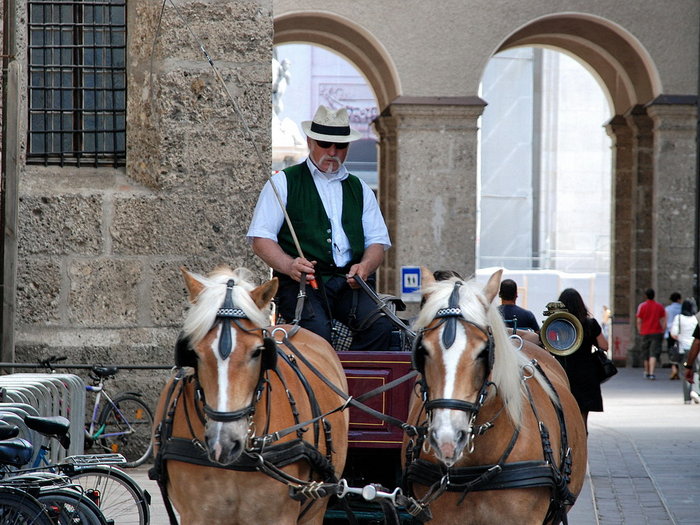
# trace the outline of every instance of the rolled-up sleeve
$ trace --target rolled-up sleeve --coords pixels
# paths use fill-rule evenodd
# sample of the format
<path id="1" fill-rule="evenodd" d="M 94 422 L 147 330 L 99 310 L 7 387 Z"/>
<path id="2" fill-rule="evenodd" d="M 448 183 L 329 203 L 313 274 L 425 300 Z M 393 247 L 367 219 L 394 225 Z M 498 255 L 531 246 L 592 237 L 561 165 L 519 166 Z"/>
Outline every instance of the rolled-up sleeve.
<path id="1" fill-rule="evenodd" d="M 370 187 L 363 181 L 361 181 L 363 192 L 363 216 L 362 220 L 365 239 L 365 248 L 373 244 L 383 244 L 385 251 L 391 247 L 391 243 L 386 225 L 382 214 L 375 196 Z"/>
<path id="2" fill-rule="evenodd" d="M 274 175 L 265 184 L 259 196 L 247 234 L 248 242 L 252 242 L 253 237 L 258 237 L 271 239 L 277 242 L 277 236 L 284 221 L 284 213 L 271 185 L 274 184 L 282 202 L 286 207 L 287 191 L 286 176 L 283 172 L 279 172 Z"/>

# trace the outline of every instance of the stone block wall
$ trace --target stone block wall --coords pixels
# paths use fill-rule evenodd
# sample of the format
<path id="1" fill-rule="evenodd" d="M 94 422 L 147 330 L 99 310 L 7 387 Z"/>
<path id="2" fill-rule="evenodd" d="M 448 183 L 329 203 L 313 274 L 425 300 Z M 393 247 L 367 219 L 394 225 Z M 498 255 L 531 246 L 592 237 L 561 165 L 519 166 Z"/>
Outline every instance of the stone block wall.
<path id="1" fill-rule="evenodd" d="M 172 364 L 172 348 L 183 319 L 186 297 L 179 266 L 204 274 L 220 263 L 251 268 L 262 280 L 268 269 L 251 253 L 244 236 L 258 193 L 269 172 L 270 159 L 272 0 L 180 1 L 166 6 L 159 24 L 162 1 L 144 0 L 128 3 L 128 53 L 127 164 L 125 168 L 86 168 L 26 165 L 26 117 L 16 131 L 22 161 L 18 171 L 17 255 L 14 348 L 3 348 L 2 361 L 33 362 L 50 355 L 66 355 L 70 363 L 133 364 Z M 153 404 L 168 371 L 121 372 L 115 388 L 144 390 Z M 199 49 L 200 42 L 209 53 L 251 131 L 250 138 L 215 72 Z M 19 0 L 16 15 L 19 48 L 26 50 L 25 3 Z M 23 93 L 18 115 L 26 115 L 26 97 Z M 252 140 L 260 147 L 261 159 L 256 156 Z M 27 83 L 25 62 L 21 82 Z"/>

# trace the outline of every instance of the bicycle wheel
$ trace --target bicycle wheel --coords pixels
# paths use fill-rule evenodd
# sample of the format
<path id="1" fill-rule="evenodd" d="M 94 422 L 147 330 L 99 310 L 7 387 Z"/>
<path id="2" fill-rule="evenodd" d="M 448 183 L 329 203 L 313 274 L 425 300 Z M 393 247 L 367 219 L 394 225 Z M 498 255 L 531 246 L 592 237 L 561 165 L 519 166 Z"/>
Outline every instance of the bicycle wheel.
<path id="1" fill-rule="evenodd" d="M 53 522 L 47 513 L 43 505 L 35 498 L 26 492 L 17 488 L 3 487 L 0 490 L 0 523 L 4 525 L 53 525 Z"/>
<path id="2" fill-rule="evenodd" d="M 150 518 L 150 496 L 140 488 L 138 484 L 122 470 L 112 466 L 105 466 L 95 465 L 76 469 L 74 473 L 69 474 L 72 482 L 81 486 L 87 496 L 91 498 L 98 506 L 107 519 L 113 521 L 115 525 L 148 525 Z"/>
<path id="3" fill-rule="evenodd" d="M 49 508 L 49 512 L 57 517 L 56 525 L 109 525 L 101 511 L 90 499 L 87 495 L 78 490 L 66 487 L 67 488 L 58 488 L 42 489 L 38 497 L 39 502 L 44 504 Z"/>
<path id="4" fill-rule="evenodd" d="M 98 421 L 100 426 L 105 425 L 99 437 L 102 446 L 108 451 L 122 454 L 126 460 L 125 467 L 135 467 L 140 465 L 150 458 L 153 447 L 152 442 L 153 416 L 150 409 L 142 400 L 135 396 L 127 394 L 114 398 L 114 404 L 105 405 Z"/>

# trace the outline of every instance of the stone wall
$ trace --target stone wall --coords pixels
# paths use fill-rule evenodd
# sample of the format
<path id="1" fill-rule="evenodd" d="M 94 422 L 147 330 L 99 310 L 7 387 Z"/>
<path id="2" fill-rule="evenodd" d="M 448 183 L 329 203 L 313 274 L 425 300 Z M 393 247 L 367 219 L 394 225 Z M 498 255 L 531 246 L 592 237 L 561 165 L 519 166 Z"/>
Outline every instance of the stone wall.
<path id="1" fill-rule="evenodd" d="M 220 263 L 249 267 L 263 279 L 267 270 L 248 248 L 244 235 L 259 191 L 268 174 L 272 32 L 271 0 L 179 1 L 177 10 L 167 3 L 159 28 L 160 1 L 129 2 L 127 161 L 126 169 L 20 166 L 18 195 L 16 304 L 14 356 L 4 348 L 2 361 L 33 362 L 49 355 L 66 355 L 71 363 L 136 364 L 172 364 L 172 348 L 183 318 L 186 296 L 179 269 L 180 265 L 204 274 Z M 122 373 L 118 387 L 143 389 L 154 402 L 167 371 Z M 252 140 L 261 148 L 259 160 L 222 85 L 200 49 L 199 42 L 207 50 L 250 127 Z M 24 155 L 26 130 L 15 130 Z M 26 46 L 26 28 L 19 27 L 20 49 Z M 26 98 L 17 113 L 26 115 Z"/>

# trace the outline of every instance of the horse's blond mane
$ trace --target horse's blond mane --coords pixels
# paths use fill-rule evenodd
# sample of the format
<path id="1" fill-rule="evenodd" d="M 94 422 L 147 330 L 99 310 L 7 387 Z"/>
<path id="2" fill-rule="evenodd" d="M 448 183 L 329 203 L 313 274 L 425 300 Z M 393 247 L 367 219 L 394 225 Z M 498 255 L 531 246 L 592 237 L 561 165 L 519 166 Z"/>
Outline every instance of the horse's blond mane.
<path id="1" fill-rule="evenodd" d="M 517 349 L 509 336 L 501 315 L 495 303 L 489 302 L 483 291 L 483 287 L 473 279 L 469 281 L 461 281 L 459 305 L 465 319 L 469 320 L 484 328 L 491 327 L 494 344 L 494 361 L 491 379 L 498 387 L 498 395 L 504 403 L 509 415 L 516 427 L 521 424 L 523 402 L 525 398 L 524 384 L 522 378 L 522 368 L 530 363 L 528 357 Z M 418 330 L 427 326 L 435 317 L 438 310 L 447 307 L 454 285 L 460 279 L 452 278 L 448 280 L 436 282 L 422 291 L 428 296 L 413 326 Z M 534 375 L 552 398 L 554 394 L 538 372 Z"/>
<path id="2" fill-rule="evenodd" d="M 250 292 L 255 288 L 252 272 L 244 267 L 233 270 L 226 266 L 219 266 L 206 277 L 198 274 L 191 274 L 204 287 L 196 299 L 190 307 L 185 319 L 183 327 L 184 335 L 190 339 L 192 345 L 196 345 L 208 332 L 214 324 L 217 312 L 224 302 L 227 283 L 230 279 L 234 279 L 235 285 L 232 290 L 232 296 L 234 305 L 242 310 L 257 327 L 264 327 L 269 325 L 269 312 L 265 312 L 259 309 L 250 296 Z"/>

